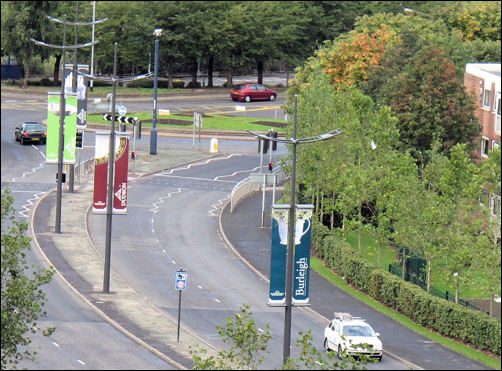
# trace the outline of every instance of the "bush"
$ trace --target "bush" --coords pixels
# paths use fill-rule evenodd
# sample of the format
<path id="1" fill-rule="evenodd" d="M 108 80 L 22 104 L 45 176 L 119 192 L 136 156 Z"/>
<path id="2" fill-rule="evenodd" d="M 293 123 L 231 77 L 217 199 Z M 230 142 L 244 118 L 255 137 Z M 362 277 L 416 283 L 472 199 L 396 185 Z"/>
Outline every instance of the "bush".
<path id="1" fill-rule="evenodd" d="M 201 88 L 201 84 L 199 82 L 195 82 L 195 83 L 191 81 L 187 83 L 185 87 L 188 88 Z"/>
<path id="2" fill-rule="evenodd" d="M 469 343 L 482 350 L 487 350 L 499 355 L 501 354 L 501 344 L 500 340 L 501 324 L 497 319 L 482 312 L 471 310 L 459 304 L 433 296 L 424 291 L 418 286 L 409 282 L 403 281 L 398 277 L 375 266 L 363 260 L 347 243 L 337 236 L 316 224 L 312 240 L 312 246 L 324 263 L 356 288 L 367 293 L 381 303 L 407 316 L 418 324 L 432 329 L 446 336 Z"/>
<path id="3" fill-rule="evenodd" d="M 102 81 L 98 80 L 93 80 L 93 87 L 108 87 L 114 85 L 110 82 Z"/>
<path id="4" fill-rule="evenodd" d="M 179 89 L 184 88 L 185 83 L 181 80 L 173 80 L 173 88 L 177 88 Z"/>
<path id="5" fill-rule="evenodd" d="M 54 82 L 50 79 L 46 77 L 45 77 L 40 80 L 40 85 L 43 86 L 55 86 Z"/>
<path id="6" fill-rule="evenodd" d="M 144 79 L 135 81 L 132 82 L 127 84 L 127 87 L 130 88 L 153 88 L 153 79 Z"/>

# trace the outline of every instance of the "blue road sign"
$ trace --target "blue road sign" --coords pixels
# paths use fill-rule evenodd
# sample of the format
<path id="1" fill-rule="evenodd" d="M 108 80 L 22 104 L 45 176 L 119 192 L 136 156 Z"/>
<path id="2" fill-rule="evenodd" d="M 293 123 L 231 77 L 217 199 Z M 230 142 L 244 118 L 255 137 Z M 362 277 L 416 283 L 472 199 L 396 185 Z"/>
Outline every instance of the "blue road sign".
<path id="1" fill-rule="evenodd" d="M 186 290 L 187 272 L 181 271 L 177 271 L 176 274 L 176 278 L 175 289 L 178 290 Z"/>

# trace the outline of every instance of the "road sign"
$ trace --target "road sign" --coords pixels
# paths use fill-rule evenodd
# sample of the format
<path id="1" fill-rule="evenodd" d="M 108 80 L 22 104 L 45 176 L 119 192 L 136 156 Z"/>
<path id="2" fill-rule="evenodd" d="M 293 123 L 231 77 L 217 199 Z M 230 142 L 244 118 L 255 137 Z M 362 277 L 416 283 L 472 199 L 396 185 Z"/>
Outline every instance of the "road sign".
<path id="1" fill-rule="evenodd" d="M 277 184 L 277 174 L 271 173 L 273 174 L 261 173 L 251 173 L 249 176 L 251 184 L 252 183 L 264 184 L 263 183 L 265 177 L 265 184 L 268 185 L 272 185 Z"/>
<path id="2" fill-rule="evenodd" d="M 139 120 L 138 117 L 117 116 L 116 116 L 115 117 L 115 121 L 123 123 L 128 123 L 132 124 L 137 122 Z M 103 114 L 103 119 L 108 121 L 112 121 L 112 115 L 108 113 L 107 114 Z"/>
<path id="3" fill-rule="evenodd" d="M 124 116 L 127 112 L 127 110 L 125 106 L 121 105 L 118 107 L 118 111 L 119 115 Z"/>
<path id="4" fill-rule="evenodd" d="M 186 290 L 187 272 L 183 271 L 177 271 L 176 274 L 176 278 L 175 289 L 178 290 Z"/>

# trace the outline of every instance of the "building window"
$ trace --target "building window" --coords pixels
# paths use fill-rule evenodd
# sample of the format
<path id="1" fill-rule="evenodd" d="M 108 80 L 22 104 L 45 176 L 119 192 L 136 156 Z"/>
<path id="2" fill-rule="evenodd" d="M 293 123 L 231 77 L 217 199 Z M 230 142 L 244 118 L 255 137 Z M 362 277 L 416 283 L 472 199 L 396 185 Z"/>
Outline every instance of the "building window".
<path id="1" fill-rule="evenodd" d="M 501 210 L 501 196 L 496 194 L 492 194 L 489 196 L 490 206 L 491 212 L 493 216 L 500 216 Z"/>
<path id="2" fill-rule="evenodd" d="M 485 137 L 482 137 L 481 140 L 481 156 L 486 157 L 488 157 L 489 145 L 489 138 Z"/>
<path id="3" fill-rule="evenodd" d="M 496 108 L 497 116 L 500 117 L 501 115 L 501 99 L 500 94 L 497 98 L 497 104 L 496 102 L 497 106 Z"/>
<path id="4" fill-rule="evenodd" d="M 491 91 L 490 90 L 486 90 L 485 89 L 484 94 L 483 106 L 486 107 L 490 108 L 491 95 Z"/>
<path id="5" fill-rule="evenodd" d="M 498 142 L 494 140 L 493 142 L 492 140 L 492 150 L 494 150 L 494 149 L 499 147 L 499 143 Z"/>

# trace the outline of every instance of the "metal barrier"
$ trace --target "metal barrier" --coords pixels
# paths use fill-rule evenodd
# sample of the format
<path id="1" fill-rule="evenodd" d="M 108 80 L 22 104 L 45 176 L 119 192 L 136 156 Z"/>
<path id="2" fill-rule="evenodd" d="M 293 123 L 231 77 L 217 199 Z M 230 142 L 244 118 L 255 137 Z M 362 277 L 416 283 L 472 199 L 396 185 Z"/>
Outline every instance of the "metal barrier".
<path id="1" fill-rule="evenodd" d="M 250 177 L 247 177 L 239 182 L 233 189 L 231 193 L 231 213 L 239 202 L 253 193 L 260 191 L 261 185 L 257 183 L 250 183 Z"/>

